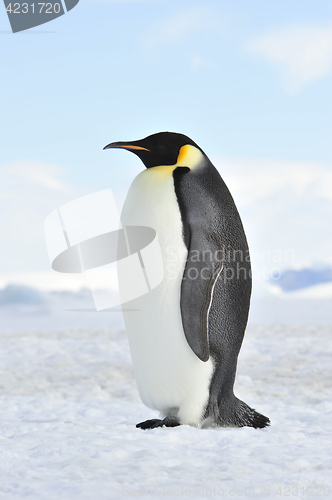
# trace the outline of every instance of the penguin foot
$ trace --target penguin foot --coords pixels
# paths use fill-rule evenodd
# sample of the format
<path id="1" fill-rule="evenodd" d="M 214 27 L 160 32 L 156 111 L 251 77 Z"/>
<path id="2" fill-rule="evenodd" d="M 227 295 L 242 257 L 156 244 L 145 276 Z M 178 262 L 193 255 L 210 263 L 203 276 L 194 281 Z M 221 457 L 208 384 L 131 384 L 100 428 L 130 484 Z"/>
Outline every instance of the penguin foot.
<path id="1" fill-rule="evenodd" d="M 142 422 L 137 424 L 135 428 L 140 428 L 144 430 L 157 428 L 158 427 L 175 427 L 180 425 L 179 421 L 176 417 L 172 417 L 168 416 L 170 417 L 166 417 L 163 419 L 153 419 Z"/>
<path id="2" fill-rule="evenodd" d="M 231 426 L 242 427 L 246 426 L 256 428 L 264 428 L 270 425 L 270 421 L 269 418 L 257 412 L 242 401 L 236 398 L 236 402 L 233 407 L 226 404 L 219 406 L 219 417 L 220 425 L 226 425 Z"/>

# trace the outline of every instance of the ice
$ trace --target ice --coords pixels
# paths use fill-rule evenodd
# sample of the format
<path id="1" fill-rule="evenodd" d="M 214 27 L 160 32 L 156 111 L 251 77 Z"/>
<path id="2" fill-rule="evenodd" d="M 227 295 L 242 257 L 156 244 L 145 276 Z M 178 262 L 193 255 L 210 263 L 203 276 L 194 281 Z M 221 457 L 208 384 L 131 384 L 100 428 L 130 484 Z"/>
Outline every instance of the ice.
<path id="1" fill-rule="evenodd" d="M 5 332 L 1 332 L 0 373 L 1 425 L 0 440 L 0 498 L 63 499 L 99 499 L 143 497 L 217 498 L 226 497 L 284 498 L 286 494 L 310 498 L 321 493 L 326 499 L 331 476 L 329 460 L 331 443 L 330 359 L 332 325 L 249 325 L 239 360 L 235 394 L 271 419 L 271 427 L 261 430 L 249 428 L 218 428 L 200 429 L 184 426 L 143 431 L 135 428 L 136 422 L 159 416 L 140 402 L 134 379 L 127 340 L 124 332 L 111 328 L 113 315 L 105 313 L 103 318 L 108 318 L 110 328 L 96 328 Z"/>

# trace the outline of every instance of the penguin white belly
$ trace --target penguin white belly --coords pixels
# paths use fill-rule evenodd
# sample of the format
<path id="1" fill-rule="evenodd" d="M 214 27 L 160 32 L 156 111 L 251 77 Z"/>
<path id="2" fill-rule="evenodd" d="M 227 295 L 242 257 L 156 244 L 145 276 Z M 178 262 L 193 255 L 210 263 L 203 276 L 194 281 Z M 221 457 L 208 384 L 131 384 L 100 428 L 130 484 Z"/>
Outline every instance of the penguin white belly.
<path id="1" fill-rule="evenodd" d="M 209 396 L 209 386 L 213 371 L 213 366 L 211 358 L 204 363 L 193 353 L 186 340 L 183 330 L 180 307 L 180 290 L 187 254 L 187 250 L 183 241 L 181 216 L 175 193 L 172 172 L 172 167 L 148 168 L 135 178 L 128 193 L 121 216 L 123 226 L 139 225 L 152 227 L 157 232 L 162 254 L 165 277 L 161 284 L 145 295 L 124 305 L 124 319 L 128 336 L 136 380 L 142 401 L 149 407 L 159 410 L 165 416 L 177 416 L 181 423 L 195 425 L 200 424 Z"/>

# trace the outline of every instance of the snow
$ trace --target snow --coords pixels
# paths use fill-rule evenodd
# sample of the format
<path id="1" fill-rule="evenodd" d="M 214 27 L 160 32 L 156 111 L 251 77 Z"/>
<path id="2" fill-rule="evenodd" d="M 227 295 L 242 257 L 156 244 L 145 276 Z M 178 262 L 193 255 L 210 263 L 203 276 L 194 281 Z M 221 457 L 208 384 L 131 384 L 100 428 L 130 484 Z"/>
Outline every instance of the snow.
<path id="1" fill-rule="evenodd" d="M 250 324 L 248 328 L 239 360 L 235 394 L 271 419 L 271 427 L 261 430 L 246 428 L 220 428 L 198 429 L 184 426 L 143 431 L 134 427 L 137 422 L 156 417 L 157 413 L 143 406 L 140 401 L 133 376 L 126 334 L 117 328 L 73 328 L 1 330 L 0 373 L 1 426 L 0 439 L 0 498 L 63 499 L 99 499 L 143 497 L 217 498 L 230 497 L 282 498 L 290 495 L 302 498 L 329 497 L 332 491 L 329 457 L 331 442 L 331 403 L 329 389 L 332 326 L 327 324 L 299 325 L 260 325 Z M 114 314 L 101 315 L 105 323 L 114 324 Z"/>

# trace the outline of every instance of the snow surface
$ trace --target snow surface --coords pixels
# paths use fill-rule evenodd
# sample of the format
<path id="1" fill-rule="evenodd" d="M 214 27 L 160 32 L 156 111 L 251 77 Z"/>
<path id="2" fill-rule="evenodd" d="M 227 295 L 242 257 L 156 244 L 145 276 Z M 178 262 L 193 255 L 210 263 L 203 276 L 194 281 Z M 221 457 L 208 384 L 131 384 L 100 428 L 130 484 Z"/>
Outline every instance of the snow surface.
<path id="1" fill-rule="evenodd" d="M 332 326 L 250 325 L 239 358 L 236 392 L 239 397 L 271 419 L 271 427 L 261 430 L 246 428 L 220 428 L 198 429 L 185 426 L 144 431 L 134 428 L 137 422 L 157 416 L 156 412 L 144 407 L 139 398 L 134 380 L 127 340 L 124 331 L 108 329 L 29 330 L 23 333 L 3 330 L 0 336 L 0 379 L 1 421 L 0 444 L 0 498 L 62 499 L 165 498 L 217 498 L 228 497 L 283 498 L 289 496 L 297 498 L 332 498 L 330 453 L 331 441 L 330 359 Z"/>

